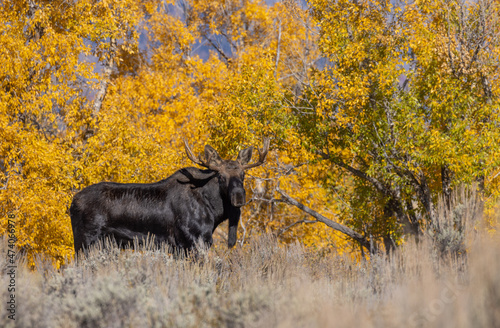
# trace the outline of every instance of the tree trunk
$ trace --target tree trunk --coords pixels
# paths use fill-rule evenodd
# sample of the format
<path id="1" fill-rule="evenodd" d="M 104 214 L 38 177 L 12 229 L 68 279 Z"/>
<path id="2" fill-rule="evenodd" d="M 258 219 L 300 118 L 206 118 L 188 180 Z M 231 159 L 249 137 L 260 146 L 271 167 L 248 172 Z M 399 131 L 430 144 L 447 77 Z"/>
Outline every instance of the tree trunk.
<path id="1" fill-rule="evenodd" d="M 102 107 L 108 88 L 110 82 L 110 78 L 114 68 L 116 67 L 115 61 L 117 46 L 116 39 L 111 37 L 110 42 L 110 47 L 109 58 L 104 63 L 102 71 L 102 76 L 98 90 L 94 100 L 92 115 L 95 118 L 99 113 Z M 84 132 L 83 139 L 85 141 L 95 134 L 95 130 L 91 127 L 87 127 Z"/>
<path id="2" fill-rule="evenodd" d="M 444 201 L 448 210 L 450 210 L 451 200 L 451 191 L 452 173 L 449 168 L 446 164 L 441 167 L 442 192 L 443 194 Z"/>
<path id="3" fill-rule="evenodd" d="M 99 112 L 101 110 L 103 101 L 107 92 L 108 87 L 111 74 L 115 66 L 115 61 L 117 46 L 116 39 L 111 37 L 110 44 L 110 52 L 109 54 L 110 58 L 104 63 L 103 72 L 103 78 L 101 79 L 100 86 L 97 93 L 94 101 L 93 110 L 93 115 L 96 116 Z"/>

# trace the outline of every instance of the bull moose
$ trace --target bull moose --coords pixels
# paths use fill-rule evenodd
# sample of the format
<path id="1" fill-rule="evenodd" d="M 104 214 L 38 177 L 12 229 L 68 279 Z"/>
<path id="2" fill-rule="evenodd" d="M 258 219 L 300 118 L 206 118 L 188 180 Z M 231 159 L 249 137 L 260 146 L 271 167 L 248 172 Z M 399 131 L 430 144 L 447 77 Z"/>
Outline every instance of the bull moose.
<path id="1" fill-rule="evenodd" d="M 207 169 L 200 169 L 193 167 L 182 168 L 166 179 L 153 183 L 125 183 L 101 182 L 84 188 L 74 196 L 70 209 L 75 251 L 83 250 L 104 237 L 114 238 L 119 245 L 127 245 L 137 238 L 141 240 L 149 235 L 154 236 L 156 243 L 166 243 L 175 250 L 192 250 L 200 238 L 208 247 L 213 243 L 212 235 L 215 229 L 225 220 L 229 220 L 228 237 L 228 249 L 235 245 L 237 237 L 237 227 L 240 217 L 240 207 L 246 204 L 244 184 L 245 170 L 264 164 L 269 148 L 269 139 L 265 138 L 263 149 L 259 149 L 259 158 L 257 162 L 249 164 L 252 156 L 253 146 L 240 151 L 236 160 L 223 160 L 215 149 L 207 144 L 204 149 L 204 156 L 195 157 L 188 144 L 184 141 L 187 155 L 190 160 Z"/>

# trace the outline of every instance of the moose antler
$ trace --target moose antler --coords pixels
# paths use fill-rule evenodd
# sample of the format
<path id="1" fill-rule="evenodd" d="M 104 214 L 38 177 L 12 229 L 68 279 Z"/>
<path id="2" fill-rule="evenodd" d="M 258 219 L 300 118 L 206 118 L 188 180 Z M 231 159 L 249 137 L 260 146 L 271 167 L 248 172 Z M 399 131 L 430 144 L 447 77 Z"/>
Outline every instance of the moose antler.
<path id="1" fill-rule="evenodd" d="M 248 164 L 243 166 L 244 170 L 248 169 L 262 165 L 265 161 L 268 151 L 269 151 L 270 139 L 266 137 L 265 139 L 264 137 L 263 147 L 262 149 L 258 149 L 259 155 L 259 160 L 256 162 L 252 164 Z"/>
<path id="2" fill-rule="evenodd" d="M 189 145 L 186 139 L 183 139 L 185 147 L 186 153 L 189 159 L 194 163 L 207 168 L 210 168 L 209 164 L 204 161 L 200 155 L 197 159 L 196 157 L 193 153 L 189 146 Z"/>
<path id="3" fill-rule="evenodd" d="M 189 146 L 189 144 L 186 139 L 183 139 L 185 146 L 186 153 L 189 159 L 196 164 L 200 165 L 214 171 L 219 171 L 222 160 L 215 149 L 208 145 L 205 146 L 205 159 L 203 159 L 203 154 L 201 154 L 196 158 Z"/>

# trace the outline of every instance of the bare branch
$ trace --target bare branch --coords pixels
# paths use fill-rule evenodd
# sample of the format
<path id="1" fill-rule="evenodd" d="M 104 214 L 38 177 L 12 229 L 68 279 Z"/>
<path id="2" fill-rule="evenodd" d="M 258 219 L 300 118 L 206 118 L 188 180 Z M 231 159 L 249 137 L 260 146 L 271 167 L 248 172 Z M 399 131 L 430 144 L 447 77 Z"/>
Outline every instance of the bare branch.
<path id="1" fill-rule="evenodd" d="M 276 235 L 279 236 L 281 235 L 296 225 L 303 223 L 307 224 L 312 223 L 316 223 L 321 221 L 315 220 L 311 220 L 303 219 L 295 222 L 280 230 L 278 234 Z"/>
<path id="2" fill-rule="evenodd" d="M 227 65 L 230 61 L 230 60 L 219 46 L 214 43 L 208 36 L 204 35 L 205 38 L 210 44 L 220 55 L 224 60 Z"/>
<path id="3" fill-rule="evenodd" d="M 386 195 L 390 195 L 392 194 L 389 188 L 388 188 L 382 183 L 378 180 L 355 168 L 347 164 L 339 159 L 334 159 L 328 154 L 321 152 L 319 154 L 325 159 L 329 159 L 335 164 L 349 171 L 354 175 L 371 183 L 375 188 L 381 192 Z"/>

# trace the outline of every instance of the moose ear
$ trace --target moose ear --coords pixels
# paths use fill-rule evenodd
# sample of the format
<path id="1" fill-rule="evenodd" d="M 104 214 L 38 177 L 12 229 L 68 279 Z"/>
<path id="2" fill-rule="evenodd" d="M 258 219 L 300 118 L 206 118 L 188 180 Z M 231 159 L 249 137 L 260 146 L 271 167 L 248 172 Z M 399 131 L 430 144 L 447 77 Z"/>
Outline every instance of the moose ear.
<path id="1" fill-rule="evenodd" d="M 219 168 L 222 164 L 223 160 L 215 149 L 208 145 L 206 145 L 205 148 L 205 158 L 206 162 L 211 169 L 215 169 Z"/>
<path id="2" fill-rule="evenodd" d="M 242 165 L 246 165 L 251 159 L 252 155 L 253 147 L 249 147 L 249 148 L 244 149 L 239 152 L 238 156 L 236 161 L 240 163 Z"/>

